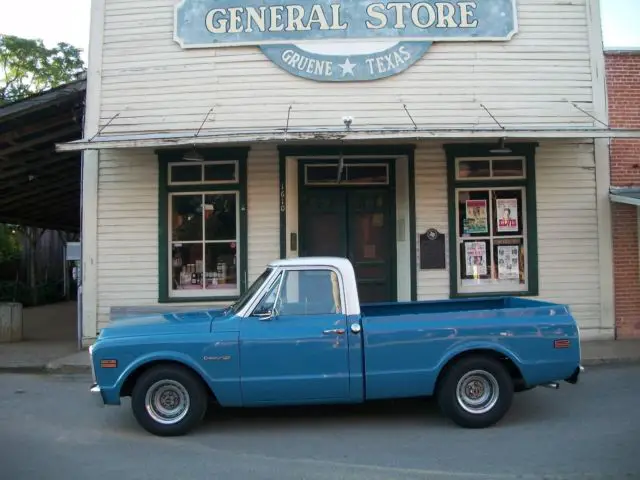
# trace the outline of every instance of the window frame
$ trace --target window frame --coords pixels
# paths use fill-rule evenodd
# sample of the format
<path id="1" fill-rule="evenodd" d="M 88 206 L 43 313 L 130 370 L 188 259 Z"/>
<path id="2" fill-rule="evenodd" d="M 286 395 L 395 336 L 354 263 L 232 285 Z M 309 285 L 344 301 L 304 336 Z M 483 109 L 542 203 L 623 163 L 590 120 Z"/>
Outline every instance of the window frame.
<path id="1" fill-rule="evenodd" d="M 236 160 L 206 160 L 198 162 L 196 161 L 186 161 L 169 161 L 167 167 L 167 185 L 172 187 L 177 186 L 191 186 L 195 185 L 199 186 L 222 185 L 232 185 L 238 183 L 239 173 L 239 162 Z M 235 180 L 205 180 L 205 167 L 211 165 L 234 165 L 235 169 L 234 174 Z M 172 172 L 174 166 L 200 166 L 201 174 L 201 181 L 173 181 Z"/>
<path id="2" fill-rule="evenodd" d="M 204 161 L 189 161 L 181 158 L 192 149 L 160 150 L 156 152 L 159 170 L 158 181 L 158 210 L 159 226 L 158 249 L 158 303 L 227 302 L 236 300 L 248 289 L 247 220 L 247 168 L 248 146 L 240 148 L 199 148 L 198 152 L 204 157 Z M 213 290 L 202 289 L 201 295 L 172 295 L 170 286 L 171 258 L 171 198 L 176 194 L 224 194 L 237 194 L 236 213 L 237 224 L 236 261 L 239 287 L 237 292 L 231 295 Z M 200 164 L 204 173 L 204 165 L 229 164 L 236 163 L 236 179 L 227 181 L 204 181 L 204 175 L 201 182 L 170 182 L 170 170 L 172 166 Z M 205 244 L 204 238 L 201 243 Z"/>
<path id="3" fill-rule="evenodd" d="M 303 186 L 318 187 L 365 186 L 371 186 L 388 187 L 390 184 L 391 173 L 390 172 L 390 164 L 386 159 L 382 161 L 366 161 L 360 162 L 350 159 L 343 164 L 343 172 L 346 177 L 350 168 L 369 167 L 377 167 L 384 168 L 385 172 L 385 180 L 382 182 L 358 182 L 347 179 L 332 183 L 328 182 L 320 182 L 309 180 L 309 169 L 328 167 L 336 168 L 336 173 L 339 165 L 338 161 L 334 162 L 328 161 L 317 161 L 305 162 L 303 165 Z"/>
<path id="4" fill-rule="evenodd" d="M 535 173 L 535 151 L 538 143 L 515 143 L 504 145 L 512 151 L 508 153 L 490 153 L 495 144 L 454 144 L 444 145 L 447 161 L 449 258 L 450 298 L 488 297 L 499 296 L 537 296 L 539 292 L 536 185 Z M 522 237 L 525 250 L 525 280 L 524 289 L 503 288 L 499 289 L 483 286 L 470 290 L 468 286 L 462 286 L 462 260 L 459 250 L 464 238 L 459 236 L 459 217 L 458 192 L 468 190 L 511 190 L 524 190 L 522 197 L 522 211 L 524 216 Z M 459 178 L 458 169 L 460 161 L 477 160 L 507 160 L 523 158 L 524 177 L 481 177 Z M 486 238 L 500 238 L 489 232 Z M 487 204 L 488 216 L 491 210 Z M 493 263 L 493 252 L 491 254 Z"/>

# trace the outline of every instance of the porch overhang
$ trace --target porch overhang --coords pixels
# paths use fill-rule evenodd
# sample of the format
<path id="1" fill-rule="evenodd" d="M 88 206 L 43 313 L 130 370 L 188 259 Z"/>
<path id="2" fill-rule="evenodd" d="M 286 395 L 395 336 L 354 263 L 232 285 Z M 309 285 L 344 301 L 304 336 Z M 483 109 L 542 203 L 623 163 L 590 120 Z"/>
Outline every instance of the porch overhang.
<path id="1" fill-rule="evenodd" d="M 619 203 L 632 205 L 640 208 L 640 187 L 610 187 L 610 192 L 609 196 L 611 201 L 615 203 Z"/>
<path id="2" fill-rule="evenodd" d="M 640 138 L 640 129 L 573 127 L 523 128 L 486 128 L 478 129 L 456 128 L 385 128 L 382 127 L 354 128 L 265 129 L 239 130 L 224 129 L 204 131 L 197 135 L 192 132 L 149 133 L 95 136 L 91 138 L 56 144 L 56 152 L 114 149 L 189 147 L 193 146 L 268 143 L 309 143 L 333 141 L 350 142 L 448 140 L 475 139 L 510 139 L 515 140 L 548 139 L 587 139 Z"/>

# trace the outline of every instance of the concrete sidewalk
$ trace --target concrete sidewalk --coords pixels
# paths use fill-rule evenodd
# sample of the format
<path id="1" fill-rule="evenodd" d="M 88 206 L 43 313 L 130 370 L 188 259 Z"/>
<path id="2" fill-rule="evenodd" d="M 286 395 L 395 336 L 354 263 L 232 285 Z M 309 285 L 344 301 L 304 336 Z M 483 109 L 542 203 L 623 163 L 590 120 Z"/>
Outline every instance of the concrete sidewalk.
<path id="1" fill-rule="evenodd" d="M 76 351 L 74 343 L 62 342 L 25 342 L 16 344 L 0 344 L 0 372 L 48 373 L 65 374 L 90 372 L 88 350 Z M 620 340 L 618 341 L 598 341 L 584 342 L 582 346 L 583 366 L 617 363 L 640 363 L 640 340 Z"/>

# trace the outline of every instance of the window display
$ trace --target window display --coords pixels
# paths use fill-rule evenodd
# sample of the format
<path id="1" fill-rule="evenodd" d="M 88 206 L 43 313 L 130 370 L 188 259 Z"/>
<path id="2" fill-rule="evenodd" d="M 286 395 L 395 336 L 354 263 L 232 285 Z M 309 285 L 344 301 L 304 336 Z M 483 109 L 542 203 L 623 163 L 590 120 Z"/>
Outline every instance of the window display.
<path id="1" fill-rule="evenodd" d="M 526 248 L 523 194 L 524 188 L 496 188 L 481 189 L 456 189 L 458 208 L 458 234 L 460 249 L 460 280 L 459 285 L 464 292 L 464 287 L 476 287 L 475 290 L 492 290 L 509 291 L 526 289 L 525 262 L 521 260 Z"/>
<path id="2" fill-rule="evenodd" d="M 200 193 L 182 193 L 170 194 L 172 271 L 171 296 L 198 296 L 218 292 L 226 296 L 239 294 L 237 266 L 237 256 L 239 212 L 237 206 L 237 192 L 204 192 Z"/>
<path id="3" fill-rule="evenodd" d="M 480 143 L 451 143 L 444 146 L 447 157 L 447 174 L 449 226 L 449 267 L 451 296 L 519 295 L 539 295 L 537 212 L 535 155 L 537 144 L 528 142 L 501 143 L 497 146 L 492 142 Z"/>
<path id="4" fill-rule="evenodd" d="M 455 197 L 457 222 L 456 231 L 458 250 L 458 289 L 460 293 L 505 292 L 518 292 L 527 290 L 527 277 L 526 273 L 527 257 L 526 218 L 526 186 L 511 186 L 504 179 L 520 179 L 525 175 L 524 160 L 519 158 L 496 159 L 490 158 L 457 160 Z M 465 182 L 473 182 L 473 188 L 464 186 Z"/>

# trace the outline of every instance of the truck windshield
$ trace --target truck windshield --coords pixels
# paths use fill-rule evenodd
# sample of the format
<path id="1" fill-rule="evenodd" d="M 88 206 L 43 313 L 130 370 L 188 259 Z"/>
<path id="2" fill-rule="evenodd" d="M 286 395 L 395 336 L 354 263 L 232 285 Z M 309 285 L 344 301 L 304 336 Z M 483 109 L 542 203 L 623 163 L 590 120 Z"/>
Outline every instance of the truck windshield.
<path id="1" fill-rule="evenodd" d="M 268 267 L 260 275 L 238 300 L 228 308 L 232 311 L 236 312 L 243 308 L 246 304 L 259 289 L 269 276 L 273 269 Z"/>

